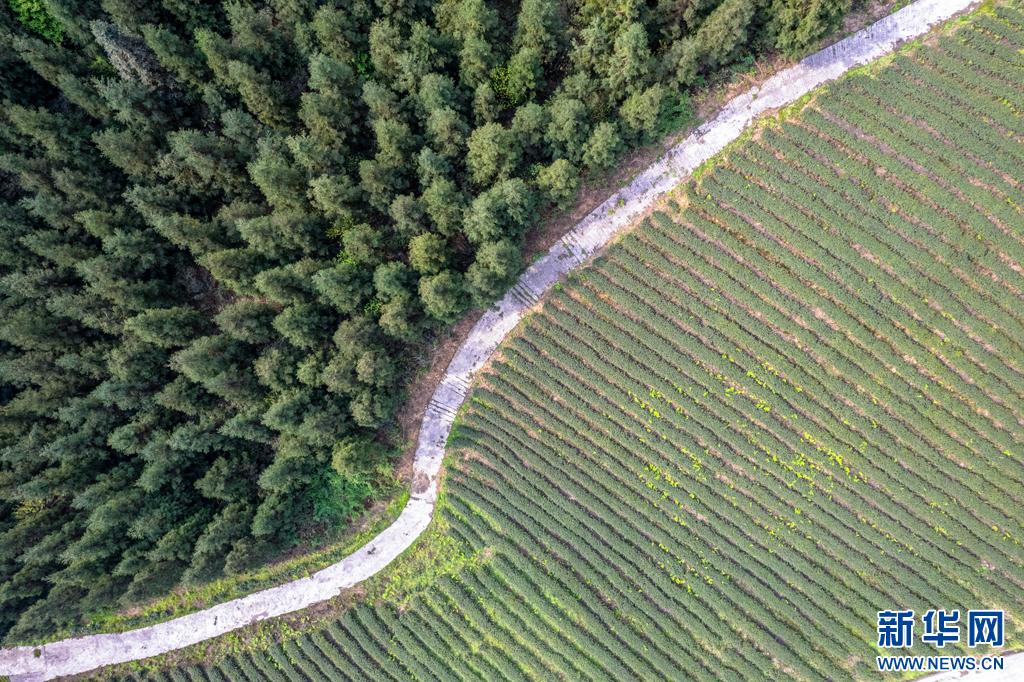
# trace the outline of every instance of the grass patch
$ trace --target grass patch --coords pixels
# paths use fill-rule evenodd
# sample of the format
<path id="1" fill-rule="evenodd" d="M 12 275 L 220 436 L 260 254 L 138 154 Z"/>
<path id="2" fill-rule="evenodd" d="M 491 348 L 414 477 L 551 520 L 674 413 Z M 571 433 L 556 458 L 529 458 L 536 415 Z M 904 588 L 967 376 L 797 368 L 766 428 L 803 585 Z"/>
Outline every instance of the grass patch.
<path id="1" fill-rule="evenodd" d="M 380 573 L 365 581 L 366 601 L 378 606 L 387 603 L 403 606 L 418 592 L 431 586 L 438 577 L 455 574 L 465 568 L 473 568 L 482 564 L 485 560 L 482 554 L 466 554 L 466 548 L 451 536 L 445 515 L 437 513 L 447 504 L 439 499 L 432 524 L 414 545 L 393 562 L 394 570 Z"/>

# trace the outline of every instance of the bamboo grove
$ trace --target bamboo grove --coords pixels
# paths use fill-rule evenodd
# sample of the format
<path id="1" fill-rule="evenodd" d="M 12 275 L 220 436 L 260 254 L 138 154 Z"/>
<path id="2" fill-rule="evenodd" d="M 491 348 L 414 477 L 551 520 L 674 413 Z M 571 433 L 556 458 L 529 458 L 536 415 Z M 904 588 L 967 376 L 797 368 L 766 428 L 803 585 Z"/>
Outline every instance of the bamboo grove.
<path id="1" fill-rule="evenodd" d="M 831 87 L 795 117 L 763 128 L 684 189 L 686 200 L 668 203 L 588 268 L 562 285 L 502 348 L 503 359 L 484 377 L 454 434 L 443 516 L 467 553 L 488 557 L 481 566 L 446 577 L 398 611 L 390 604 L 356 607 L 326 630 L 206 669 L 195 667 L 157 675 L 162 682 L 377 680 L 873 680 L 877 610 L 1006 608 L 1009 631 L 1020 624 L 1024 576 L 1021 521 L 1024 517 L 1024 332 L 1023 214 L 1024 13 L 1003 6 L 936 42 L 895 58 L 875 75 L 854 75 Z M 910 654 L 930 653 L 919 641 Z"/>

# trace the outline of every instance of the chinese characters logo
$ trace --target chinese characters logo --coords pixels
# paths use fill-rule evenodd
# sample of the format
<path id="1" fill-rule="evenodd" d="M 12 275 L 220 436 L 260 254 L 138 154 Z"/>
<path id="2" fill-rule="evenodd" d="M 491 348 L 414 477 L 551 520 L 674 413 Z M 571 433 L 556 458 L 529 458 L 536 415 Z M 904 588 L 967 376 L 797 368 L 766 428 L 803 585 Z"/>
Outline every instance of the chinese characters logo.
<path id="1" fill-rule="evenodd" d="M 882 648 L 909 648 L 913 646 L 914 640 L 915 613 L 913 609 L 902 611 L 889 610 L 877 612 L 878 646 Z M 987 644 L 993 647 L 1002 647 L 1004 643 L 1004 610 L 970 610 L 968 614 L 967 624 L 968 646 L 973 648 L 980 644 Z M 948 643 L 957 643 L 961 641 L 960 612 L 932 609 L 920 617 L 925 630 L 920 640 L 942 648 Z"/>

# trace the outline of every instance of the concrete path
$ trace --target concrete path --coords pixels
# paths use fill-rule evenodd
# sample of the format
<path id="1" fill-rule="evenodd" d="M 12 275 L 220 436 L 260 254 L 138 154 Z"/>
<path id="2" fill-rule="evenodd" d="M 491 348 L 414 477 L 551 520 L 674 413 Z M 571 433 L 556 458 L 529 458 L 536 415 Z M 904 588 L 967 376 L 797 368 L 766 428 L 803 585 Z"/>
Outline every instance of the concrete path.
<path id="1" fill-rule="evenodd" d="M 156 625 L 119 634 L 92 635 L 43 645 L 0 650 L 0 674 L 12 675 L 12 682 L 39 682 L 112 664 L 145 658 L 192 645 L 256 621 L 293 612 L 336 595 L 340 589 L 350 587 L 378 572 L 408 548 L 429 524 L 437 497 L 438 473 L 453 420 L 469 390 L 472 377 L 524 315 L 559 277 L 575 268 L 650 205 L 732 141 L 763 111 L 790 103 L 855 66 L 866 64 L 969 7 L 971 0 L 920 0 L 772 77 L 762 87 L 734 98 L 714 121 L 705 124 L 595 210 L 527 270 L 499 304 L 482 317 L 454 357 L 429 406 L 420 431 L 410 501 L 396 522 L 360 551 L 314 575 Z"/>

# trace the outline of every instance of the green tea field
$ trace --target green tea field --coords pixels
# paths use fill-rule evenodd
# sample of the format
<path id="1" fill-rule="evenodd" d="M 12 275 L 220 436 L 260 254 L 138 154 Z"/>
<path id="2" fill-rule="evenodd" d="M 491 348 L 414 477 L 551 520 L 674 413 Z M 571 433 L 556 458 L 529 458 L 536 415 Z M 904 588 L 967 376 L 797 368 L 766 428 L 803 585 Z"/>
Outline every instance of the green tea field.
<path id="1" fill-rule="evenodd" d="M 1024 609 L 1024 213 L 1024 12 L 1003 7 L 885 64 L 832 85 L 801 110 L 768 123 L 731 149 L 592 265 L 560 285 L 506 343 L 474 393 L 452 436 L 439 522 L 476 562 L 396 607 L 389 603 L 356 607 L 329 628 L 263 652 L 159 676 L 161 682 L 317 682 L 341 680 L 831 680 L 884 679 L 876 667 L 878 610 L 1006 609 L 1007 647 L 1017 646 Z M 984 654 L 960 641 L 942 653 Z M 935 647 L 917 642 L 906 654 L 935 654 Z"/>

